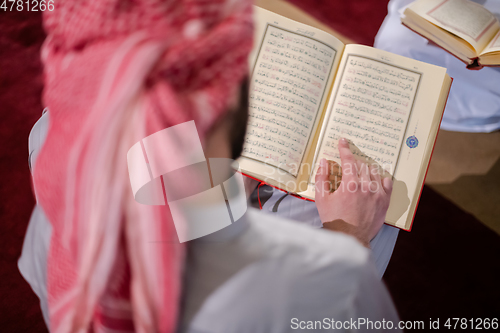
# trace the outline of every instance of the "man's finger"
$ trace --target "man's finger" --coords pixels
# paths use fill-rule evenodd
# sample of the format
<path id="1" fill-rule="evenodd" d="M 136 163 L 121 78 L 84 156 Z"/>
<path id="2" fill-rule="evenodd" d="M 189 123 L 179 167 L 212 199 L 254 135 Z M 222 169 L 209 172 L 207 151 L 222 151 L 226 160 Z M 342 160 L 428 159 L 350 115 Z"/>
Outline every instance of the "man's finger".
<path id="1" fill-rule="evenodd" d="M 330 193 L 330 185 L 329 178 L 328 165 L 327 160 L 323 158 L 320 162 L 320 165 L 316 173 L 315 180 L 315 198 L 316 200 L 320 198 L 325 196 Z"/>
<path id="2" fill-rule="evenodd" d="M 387 194 L 391 195 L 393 187 L 393 180 L 389 177 L 384 177 L 382 180 L 382 184 L 384 189 Z"/>
<path id="3" fill-rule="evenodd" d="M 369 168 L 370 174 L 370 179 L 380 184 L 381 184 L 381 178 L 379 168 L 379 166 L 375 164 L 371 164 Z"/>
<path id="4" fill-rule="evenodd" d="M 358 180 L 357 172 L 357 168 L 356 161 L 349 147 L 349 142 L 344 138 L 340 138 L 338 146 L 341 160 L 342 172 L 343 180 Z"/>
<path id="5" fill-rule="evenodd" d="M 359 177 L 361 181 L 369 183 L 370 182 L 369 165 L 361 162 L 358 165 L 358 171 Z"/>

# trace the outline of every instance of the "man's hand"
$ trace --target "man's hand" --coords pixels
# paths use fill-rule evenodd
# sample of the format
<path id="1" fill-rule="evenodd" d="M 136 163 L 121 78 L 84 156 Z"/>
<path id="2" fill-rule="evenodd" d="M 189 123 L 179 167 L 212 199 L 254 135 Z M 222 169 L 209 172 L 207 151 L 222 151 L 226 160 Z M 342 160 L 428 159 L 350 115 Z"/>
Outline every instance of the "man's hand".
<path id="1" fill-rule="evenodd" d="M 324 228 L 347 233 L 356 237 L 364 246 L 369 247 L 369 242 L 377 233 L 383 225 L 390 200 L 393 182 L 390 178 L 381 178 L 378 168 L 356 161 L 350 149 L 348 141 L 342 138 L 339 142 L 339 151 L 341 159 L 342 171 L 340 186 L 335 191 L 335 181 L 332 186 L 331 166 L 326 159 L 322 159 L 315 179 L 316 185 L 315 201 Z"/>

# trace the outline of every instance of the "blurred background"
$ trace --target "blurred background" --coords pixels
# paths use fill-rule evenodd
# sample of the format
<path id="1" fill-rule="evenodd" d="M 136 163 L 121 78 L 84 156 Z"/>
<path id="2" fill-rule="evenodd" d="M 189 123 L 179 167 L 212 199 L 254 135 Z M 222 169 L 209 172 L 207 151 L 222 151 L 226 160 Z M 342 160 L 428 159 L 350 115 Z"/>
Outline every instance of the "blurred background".
<path id="1" fill-rule="evenodd" d="M 500 315 L 500 133 L 470 133 L 452 132 L 440 131 L 412 230 L 408 232 L 401 231 L 390 263 L 383 279 L 391 293 L 402 320 L 420 320 L 456 318 L 492 318 Z M 17 264 L 31 211 L 34 205 L 28 163 L 28 136 L 32 126 L 41 115 L 43 108 L 41 97 L 43 80 L 39 51 L 45 37 L 40 12 L 5 12 L 0 10 L 0 237 L 0 332 L 46 332 L 37 298 L 18 271 Z M 257 1 L 257 5 L 304 23 L 323 29 L 335 35 L 345 42 L 372 45 L 376 34 L 387 12 L 388 0 L 355 0 L 351 1 L 331 0 L 268 0 Z"/>

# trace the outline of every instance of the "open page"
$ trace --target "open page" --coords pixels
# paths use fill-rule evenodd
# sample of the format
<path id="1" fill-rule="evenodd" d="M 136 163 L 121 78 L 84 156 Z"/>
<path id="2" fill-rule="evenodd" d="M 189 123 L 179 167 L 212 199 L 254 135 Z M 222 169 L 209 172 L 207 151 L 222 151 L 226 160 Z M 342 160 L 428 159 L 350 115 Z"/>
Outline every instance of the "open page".
<path id="1" fill-rule="evenodd" d="M 500 28 L 500 26 L 495 16 L 481 5 L 467 0 L 443 0 L 439 1 L 433 0 L 418 0 L 408 8 L 423 18 L 435 25 L 461 38 L 471 45 L 478 55 L 488 45 Z"/>
<path id="2" fill-rule="evenodd" d="M 480 61 L 479 61 L 481 65 L 492 65 L 496 66 L 500 65 L 500 29 L 498 33 L 491 42 L 481 54 L 480 57 Z"/>
<path id="3" fill-rule="evenodd" d="M 500 29 L 497 34 L 491 41 L 481 54 L 497 52 L 500 52 Z"/>
<path id="4" fill-rule="evenodd" d="M 244 148 L 239 163 L 243 172 L 289 191 L 297 192 L 298 181 L 301 176 L 301 165 L 309 154 L 327 99 L 344 46 L 338 39 L 320 30 L 301 24 L 255 6 L 255 15 L 256 29 L 254 49 L 249 59 L 252 69 L 249 106 L 249 119 Z"/>
<path id="5" fill-rule="evenodd" d="M 446 86 L 446 69 L 424 63 L 369 47 L 358 45 L 346 45 L 342 60 L 326 113 L 313 162 L 317 169 L 320 159 L 324 158 L 341 163 L 337 145 L 340 137 L 345 137 L 352 143 L 351 148 L 358 158 L 377 164 L 393 176 L 395 181 L 387 222 L 404 228 L 410 209 L 410 204 L 418 196 L 425 173 L 427 158 L 434 143 L 436 130 L 439 126 L 443 106 L 441 102 L 443 93 L 450 85 Z M 315 172 L 310 174 L 308 191 L 299 194 L 309 198 L 314 198 L 314 182 Z"/>

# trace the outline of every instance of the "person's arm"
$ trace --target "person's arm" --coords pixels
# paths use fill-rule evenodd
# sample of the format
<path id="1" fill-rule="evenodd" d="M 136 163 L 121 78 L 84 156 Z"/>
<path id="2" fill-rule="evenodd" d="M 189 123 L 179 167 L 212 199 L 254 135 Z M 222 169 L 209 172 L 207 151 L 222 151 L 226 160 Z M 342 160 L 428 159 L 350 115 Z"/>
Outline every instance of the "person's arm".
<path id="1" fill-rule="evenodd" d="M 391 178 L 381 178 L 379 170 L 366 164 L 357 162 L 349 147 L 348 141 L 342 138 L 339 142 L 339 150 L 342 167 L 342 172 L 340 184 L 336 190 L 332 192 L 332 186 L 328 163 L 325 159 L 321 160 L 319 169 L 316 176 L 316 187 L 315 200 L 323 226 L 326 229 L 347 233 L 357 238 L 364 246 L 369 247 L 369 242 L 377 233 L 383 225 L 390 200 L 393 185 Z"/>

